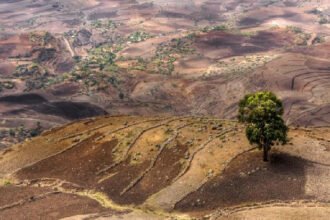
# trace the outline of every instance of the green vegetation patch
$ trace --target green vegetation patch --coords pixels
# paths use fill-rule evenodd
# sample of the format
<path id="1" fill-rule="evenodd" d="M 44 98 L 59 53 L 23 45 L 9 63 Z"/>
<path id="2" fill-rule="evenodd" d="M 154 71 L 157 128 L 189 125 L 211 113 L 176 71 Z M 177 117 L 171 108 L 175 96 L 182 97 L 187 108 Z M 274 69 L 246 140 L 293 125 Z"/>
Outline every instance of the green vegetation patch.
<path id="1" fill-rule="evenodd" d="M 92 28 L 101 29 L 107 29 L 105 30 L 116 29 L 117 27 L 117 23 L 113 22 L 115 21 L 109 20 L 99 20 L 101 19 L 97 20 L 91 22 L 91 26 Z"/>
<path id="2" fill-rule="evenodd" d="M 35 137 L 41 134 L 41 133 L 43 129 L 40 122 L 37 122 L 35 126 L 32 128 L 27 128 L 23 125 L 17 126 L 19 127 L 12 128 L 6 131 L 1 131 L 0 137 L 2 138 L 7 137 L 11 137 L 16 139 L 20 142 L 26 140 L 24 139 Z"/>
<path id="3" fill-rule="evenodd" d="M 127 41 L 129 41 L 135 43 L 141 42 L 153 37 L 154 36 L 146 32 L 142 31 L 137 31 L 135 32 L 134 32 L 127 37 Z"/>
<path id="4" fill-rule="evenodd" d="M 162 44 L 160 44 L 157 48 L 155 55 L 151 60 L 151 61 L 155 66 L 154 72 L 166 75 L 171 75 L 174 71 L 174 63 L 178 58 L 183 57 L 187 55 L 192 54 L 196 51 L 195 50 L 192 45 L 193 45 L 193 43 L 194 35 L 189 35 L 183 38 L 175 38 L 173 39 L 169 42 Z"/>
<path id="5" fill-rule="evenodd" d="M 17 66 L 13 74 L 14 77 L 20 79 L 24 81 L 26 86 L 25 91 L 30 91 L 36 89 L 40 89 L 45 88 L 50 85 L 57 82 L 60 78 L 50 74 L 47 70 L 47 69 L 36 63 L 33 63 L 29 64 L 25 64 Z"/>
<path id="6" fill-rule="evenodd" d="M 0 82 L 0 92 L 4 90 L 5 89 L 10 90 L 14 88 L 15 88 L 15 83 L 10 81 L 2 81 L 4 82 Z"/>
<path id="7" fill-rule="evenodd" d="M 44 46 L 50 43 L 50 41 L 54 39 L 54 37 L 48 32 L 31 32 L 29 35 L 29 39 L 30 41 L 39 45 Z"/>
<path id="8" fill-rule="evenodd" d="M 310 39 L 311 35 L 310 33 L 306 33 L 305 31 L 298 27 L 294 26 L 287 26 L 286 29 L 289 32 L 293 33 L 295 36 L 294 43 L 295 45 L 306 46 L 309 39 Z"/>
<path id="9" fill-rule="evenodd" d="M 329 18 L 325 16 L 321 16 L 319 20 L 319 24 L 329 24 L 330 23 L 330 19 Z"/>
<path id="10" fill-rule="evenodd" d="M 137 61 L 128 69 L 131 70 L 145 71 L 147 72 L 157 74 L 170 75 L 175 71 L 174 63 L 176 60 L 187 55 L 193 54 L 195 52 L 195 48 L 193 46 L 193 41 L 195 37 L 194 32 L 182 38 L 174 38 L 167 42 L 162 43 L 157 46 L 155 53 L 153 57 L 148 59 L 145 59 L 141 57 L 136 58 L 132 57 L 128 58 L 121 57 L 120 60 L 123 61 L 128 60 L 132 60 Z"/>
<path id="11" fill-rule="evenodd" d="M 246 134 L 247 138 L 251 144 L 255 144 L 259 149 L 263 149 L 264 154 L 263 159 L 264 161 L 268 161 L 268 152 L 272 146 L 278 143 L 286 144 L 288 139 L 287 136 L 288 128 L 285 123 L 282 117 L 284 110 L 282 101 L 276 97 L 276 95 L 271 92 L 265 91 L 258 92 L 246 95 L 239 103 L 239 113 L 238 117 L 239 121 L 246 124 Z"/>
<path id="12" fill-rule="evenodd" d="M 201 29 L 202 32 L 219 31 L 226 31 L 230 29 L 225 25 L 216 25 L 214 26 L 207 26 Z"/>
<path id="13" fill-rule="evenodd" d="M 117 56 L 116 53 L 121 49 L 112 45 L 107 44 L 94 48 L 88 51 L 88 56 L 84 58 L 75 58 L 76 64 L 75 68 L 71 72 L 67 74 L 67 77 L 70 81 L 82 83 L 84 86 L 83 90 L 87 92 L 98 91 L 106 89 L 110 85 L 118 89 L 119 82 L 118 77 L 119 73 L 119 69 L 115 61 Z"/>

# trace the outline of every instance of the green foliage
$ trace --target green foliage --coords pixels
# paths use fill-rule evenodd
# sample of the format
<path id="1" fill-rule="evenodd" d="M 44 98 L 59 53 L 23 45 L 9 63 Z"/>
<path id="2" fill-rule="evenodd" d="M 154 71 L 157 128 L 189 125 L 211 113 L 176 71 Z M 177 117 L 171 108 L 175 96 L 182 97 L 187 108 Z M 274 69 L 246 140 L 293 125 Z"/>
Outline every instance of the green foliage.
<path id="1" fill-rule="evenodd" d="M 42 66 L 36 63 L 32 63 L 30 64 L 26 64 L 18 65 L 15 70 L 13 74 L 15 77 L 20 78 L 20 79 L 25 81 L 25 91 L 30 91 L 36 89 L 41 89 L 46 87 L 52 84 L 53 82 L 51 81 L 58 82 L 58 78 L 57 80 L 54 75 L 49 74 L 48 70 L 46 69 Z"/>
<path id="2" fill-rule="evenodd" d="M 91 25 L 92 27 L 98 29 L 113 29 L 117 28 L 117 24 L 114 21 L 110 20 L 96 20 L 91 23 Z"/>
<path id="3" fill-rule="evenodd" d="M 287 133 L 288 129 L 284 122 L 282 118 L 283 112 L 283 104 L 273 93 L 264 91 L 246 95 L 240 102 L 239 105 L 239 115 L 238 117 L 240 122 L 247 123 L 246 134 L 248 139 L 251 144 L 256 144 L 259 148 L 263 148 L 267 153 L 270 148 L 275 142 L 279 142 L 285 144 L 287 140 Z"/>
<path id="4" fill-rule="evenodd" d="M 112 50 L 112 48 L 105 46 L 102 47 L 99 47 L 91 49 L 89 52 L 88 58 L 83 62 L 84 68 L 89 68 L 89 64 L 95 64 L 99 65 L 101 71 L 105 66 L 110 65 L 114 65 L 115 63 L 116 55 Z"/>
<path id="5" fill-rule="evenodd" d="M 301 28 L 294 26 L 287 26 L 287 29 L 295 33 L 295 34 L 299 34 L 304 32 L 303 31 Z"/>
<path id="6" fill-rule="evenodd" d="M 130 35 L 129 34 L 128 40 L 134 43 L 145 41 L 145 40 L 150 38 L 153 37 L 149 34 L 143 31 L 137 31 L 135 32 Z"/>
<path id="7" fill-rule="evenodd" d="M 48 32 L 46 32 L 43 36 L 42 41 L 43 39 L 43 44 L 45 45 L 51 41 L 53 39 L 54 39 L 52 35 Z"/>
<path id="8" fill-rule="evenodd" d="M 37 122 L 37 123 L 36 127 L 31 130 L 30 131 L 30 135 L 31 137 L 35 137 L 39 135 L 39 133 L 40 135 L 42 131 L 42 127 L 40 122 Z"/>
<path id="9" fill-rule="evenodd" d="M 138 61 L 129 69 L 134 70 L 145 71 L 147 69 L 148 61 L 143 59 L 144 58 L 140 57 L 136 60 Z"/>
<path id="10" fill-rule="evenodd" d="M 186 39 L 193 40 L 196 38 L 197 34 L 195 33 L 191 33 L 186 36 L 188 38 Z"/>
<path id="11" fill-rule="evenodd" d="M 15 88 L 15 83 L 10 81 L 3 81 L 5 82 L 0 82 L 0 92 L 4 90 L 2 89 L 6 89 L 9 90 Z"/>
<path id="12" fill-rule="evenodd" d="M 246 31 L 248 32 L 242 31 L 244 32 L 240 32 L 241 35 L 245 37 L 251 38 L 251 37 L 256 35 L 257 33 L 253 31 Z"/>
<path id="13" fill-rule="evenodd" d="M 278 2 L 278 0 L 267 0 L 262 2 L 263 4 L 263 6 L 267 7 L 274 4 Z"/>
<path id="14" fill-rule="evenodd" d="M 125 96 L 124 95 L 121 91 L 119 94 L 119 98 L 122 100 L 123 100 Z"/>
<path id="15" fill-rule="evenodd" d="M 325 40 L 324 36 L 317 36 L 314 41 L 316 43 L 324 43 L 325 41 Z"/>
<path id="16" fill-rule="evenodd" d="M 228 27 L 225 25 L 218 25 L 214 26 L 209 26 L 205 27 L 200 31 L 204 32 L 217 31 L 224 31 L 228 30 Z"/>
<path id="17" fill-rule="evenodd" d="M 40 45 L 44 46 L 48 44 L 53 38 L 54 40 L 54 37 L 48 32 L 33 32 L 29 33 L 29 40 L 34 43 L 38 43 Z"/>
<path id="18" fill-rule="evenodd" d="M 153 71 L 164 75 L 171 75 L 174 71 L 175 70 L 174 63 L 178 58 L 195 52 L 195 50 L 192 46 L 192 40 L 194 39 L 188 36 L 187 37 L 179 38 L 174 38 L 170 41 L 166 43 L 160 44 L 157 48 L 155 56 L 152 59 L 152 63 L 156 64 L 156 69 L 157 70 Z"/>
<path id="19" fill-rule="evenodd" d="M 40 122 L 37 122 L 35 126 L 32 128 L 27 128 L 23 125 L 13 128 L 10 128 L 7 133 L 8 134 L 2 134 L 0 135 L 5 136 L 17 139 L 18 141 L 22 141 L 26 139 L 27 138 L 35 137 L 42 133 L 43 127 L 42 127 Z"/>
<path id="20" fill-rule="evenodd" d="M 5 180 L 3 184 L 4 186 L 8 186 L 12 184 L 9 180 Z"/>
<path id="21" fill-rule="evenodd" d="M 330 22 L 327 18 L 323 16 L 323 17 L 320 18 L 319 23 L 320 24 L 326 24 L 330 23 Z"/>
<path id="22" fill-rule="evenodd" d="M 12 128 L 10 129 L 9 130 L 9 135 L 12 137 L 14 137 L 16 133 L 14 129 Z"/>
<path id="23" fill-rule="evenodd" d="M 76 56 L 78 55 L 74 56 L 73 57 L 73 61 L 74 59 L 75 63 L 79 63 L 81 60 L 81 56 Z"/>
<path id="24" fill-rule="evenodd" d="M 81 89 L 89 93 L 96 91 L 106 90 L 109 86 L 109 83 L 113 85 L 114 87 L 118 87 L 119 83 L 116 77 L 118 72 L 119 72 L 119 68 L 116 64 L 116 50 L 111 46 L 113 45 L 105 44 L 103 45 L 99 45 L 98 47 L 90 49 L 88 52 L 88 56 L 84 58 L 77 59 L 75 67 L 72 71 L 65 76 L 66 79 L 76 82 L 80 82 L 83 86 Z"/>

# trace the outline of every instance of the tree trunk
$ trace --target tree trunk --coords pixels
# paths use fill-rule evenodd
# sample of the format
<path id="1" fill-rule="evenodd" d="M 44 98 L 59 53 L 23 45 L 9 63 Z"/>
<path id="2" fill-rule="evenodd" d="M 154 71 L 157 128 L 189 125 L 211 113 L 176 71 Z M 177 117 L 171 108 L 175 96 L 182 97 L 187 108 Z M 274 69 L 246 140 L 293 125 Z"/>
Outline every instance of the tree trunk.
<path id="1" fill-rule="evenodd" d="M 263 146 L 263 161 L 266 162 L 268 161 L 268 153 L 269 149 L 267 145 L 265 143 Z"/>

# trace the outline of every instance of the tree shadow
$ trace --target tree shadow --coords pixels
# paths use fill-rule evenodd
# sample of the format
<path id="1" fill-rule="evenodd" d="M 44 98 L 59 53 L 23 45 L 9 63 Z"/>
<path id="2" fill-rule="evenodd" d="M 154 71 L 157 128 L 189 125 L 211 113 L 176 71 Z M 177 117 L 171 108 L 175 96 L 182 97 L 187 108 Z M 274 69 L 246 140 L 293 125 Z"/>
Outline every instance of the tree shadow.
<path id="1" fill-rule="evenodd" d="M 221 207 L 225 207 L 238 205 L 246 203 L 262 202 L 272 200 L 285 200 L 306 199 L 309 197 L 305 194 L 306 172 L 306 168 L 312 164 L 301 158 L 282 153 L 273 153 L 270 158 L 270 162 L 266 163 L 262 161 L 262 151 L 245 153 L 230 163 L 228 169 L 221 175 L 215 177 L 209 181 L 198 190 L 192 193 L 176 204 L 176 209 L 182 211 L 206 211 Z"/>

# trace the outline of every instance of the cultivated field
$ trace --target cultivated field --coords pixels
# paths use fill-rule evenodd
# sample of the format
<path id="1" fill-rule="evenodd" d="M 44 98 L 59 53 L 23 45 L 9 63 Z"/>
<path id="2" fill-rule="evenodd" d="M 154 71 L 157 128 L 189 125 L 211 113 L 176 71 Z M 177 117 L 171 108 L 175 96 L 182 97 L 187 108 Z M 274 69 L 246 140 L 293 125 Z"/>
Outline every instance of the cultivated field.
<path id="1" fill-rule="evenodd" d="M 83 120 L 47 131 L 38 137 L 1 152 L 0 167 L 0 176 L 2 181 L 0 205 L 1 218 L 8 219 L 19 217 L 16 213 L 24 211 L 26 218 L 42 216 L 55 219 L 67 217 L 84 219 L 87 215 L 92 218 L 110 217 L 114 219 L 120 218 L 185 219 L 204 216 L 211 219 L 235 218 L 242 215 L 247 216 L 251 219 L 262 214 L 266 218 L 271 219 L 275 216 L 289 215 L 325 219 L 329 211 L 329 151 L 330 135 L 329 128 L 307 129 L 298 129 L 292 128 L 289 135 L 291 141 L 285 146 L 274 146 L 270 163 L 262 162 L 262 153 L 248 144 L 243 131 L 244 127 L 236 122 L 202 117 L 135 117 L 131 116 L 111 117 L 106 116 Z"/>
<path id="2" fill-rule="evenodd" d="M 330 139 L 330 0 L 210 0 L 78 0 L 1 0 L 0 5 L 0 219 L 245 219 L 326 219 L 329 214 L 330 185 L 329 161 Z M 270 163 L 263 163 L 261 153 L 246 141 L 244 125 L 236 123 L 238 102 L 245 94 L 262 90 L 272 91 L 283 101 L 285 122 L 290 128 L 290 142 L 285 146 L 274 146 Z"/>
<path id="3" fill-rule="evenodd" d="M 320 126 L 329 125 L 329 73 L 330 69 L 329 54 L 329 1 L 301 1 L 297 0 L 281 1 L 239 1 L 235 0 L 215 1 L 206 0 L 162 1 L 103 1 L 99 0 L 63 1 L 27 0 L 29 1 L 0 1 L 0 81 L 1 147 L 4 148 L 37 134 L 42 130 L 74 120 L 108 113 L 112 115 L 200 115 L 231 119 L 236 117 L 237 102 L 246 93 L 258 90 L 271 90 L 283 99 L 285 106 L 285 117 L 288 124 L 303 126 Z"/>

